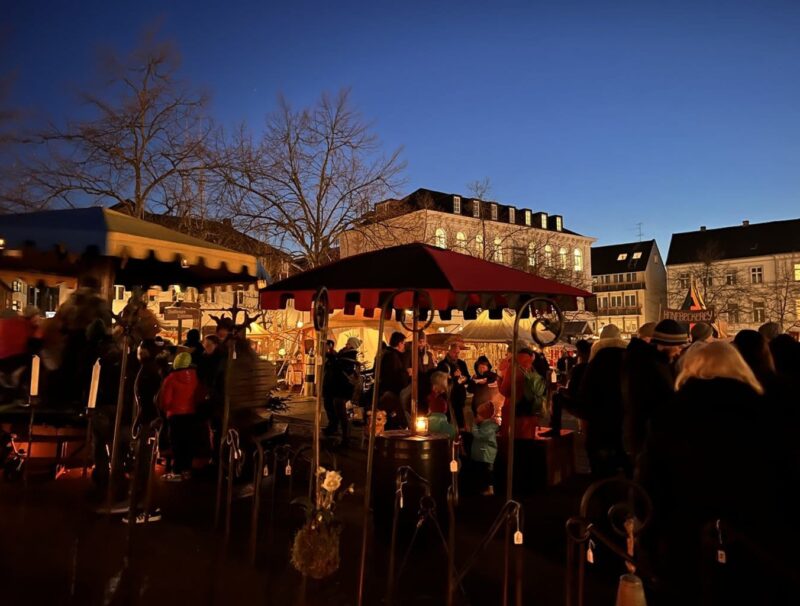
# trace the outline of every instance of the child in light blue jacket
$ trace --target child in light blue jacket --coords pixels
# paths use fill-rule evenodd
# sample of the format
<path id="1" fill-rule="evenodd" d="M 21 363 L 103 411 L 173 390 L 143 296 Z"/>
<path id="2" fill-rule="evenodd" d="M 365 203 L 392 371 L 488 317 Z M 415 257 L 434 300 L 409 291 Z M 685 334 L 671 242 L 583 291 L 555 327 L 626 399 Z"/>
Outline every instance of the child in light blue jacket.
<path id="1" fill-rule="evenodd" d="M 493 467 L 497 453 L 497 434 L 500 427 L 495 418 L 495 409 L 493 403 L 487 402 L 477 408 L 475 422 L 472 429 L 473 438 L 471 450 L 471 457 L 478 476 L 479 485 L 483 495 L 489 496 L 494 494 L 493 479 Z"/>

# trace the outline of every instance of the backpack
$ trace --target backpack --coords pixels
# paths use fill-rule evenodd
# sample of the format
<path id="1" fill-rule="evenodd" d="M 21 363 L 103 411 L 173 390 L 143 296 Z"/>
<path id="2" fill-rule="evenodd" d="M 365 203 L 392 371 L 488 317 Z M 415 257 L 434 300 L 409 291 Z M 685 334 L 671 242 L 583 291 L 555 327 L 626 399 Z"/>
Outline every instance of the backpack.
<path id="1" fill-rule="evenodd" d="M 522 370 L 524 378 L 524 402 L 518 403 L 518 413 L 524 416 L 541 415 L 544 411 L 545 403 L 546 385 L 540 374 L 533 369 L 529 372 Z"/>

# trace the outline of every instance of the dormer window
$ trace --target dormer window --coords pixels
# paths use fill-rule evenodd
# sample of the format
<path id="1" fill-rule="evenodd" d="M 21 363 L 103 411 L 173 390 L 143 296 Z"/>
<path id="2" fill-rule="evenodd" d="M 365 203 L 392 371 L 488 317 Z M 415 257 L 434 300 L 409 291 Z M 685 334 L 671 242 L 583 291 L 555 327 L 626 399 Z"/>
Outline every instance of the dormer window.
<path id="1" fill-rule="evenodd" d="M 530 210 L 526 210 L 524 211 L 525 221 L 525 225 L 527 226 L 531 226 L 531 214 Z"/>
<path id="2" fill-rule="evenodd" d="M 556 230 L 559 231 L 563 230 L 562 229 L 562 218 L 559 216 L 557 216 L 555 222 Z"/>
<path id="3" fill-rule="evenodd" d="M 543 213 L 541 216 L 541 228 L 543 229 L 547 229 L 547 215 Z"/>
<path id="4" fill-rule="evenodd" d="M 625 261 L 627 258 L 627 253 L 620 253 L 617 258 L 618 261 Z"/>
<path id="5" fill-rule="evenodd" d="M 461 200 L 460 196 L 453 196 L 453 213 L 456 214 L 461 214 Z"/>
<path id="6" fill-rule="evenodd" d="M 642 257 L 642 253 L 640 252 L 634 252 L 632 256 L 632 259 L 637 260 L 635 259 L 639 259 Z"/>
<path id="7" fill-rule="evenodd" d="M 498 218 L 498 211 L 497 204 L 491 204 L 491 219 L 496 221 Z"/>
<path id="8" fill-rule="evenodd" d="M 478 218 L 480 217 L 480 201 L 478 200 L 473 200 L 473 217 Z"/>
<path id="9" fill-rule="evenodd" d="M 509 223 L 514 224 L 515 222 L 515 210 L 514 208 L 510 208 L 509 211 Z"/>

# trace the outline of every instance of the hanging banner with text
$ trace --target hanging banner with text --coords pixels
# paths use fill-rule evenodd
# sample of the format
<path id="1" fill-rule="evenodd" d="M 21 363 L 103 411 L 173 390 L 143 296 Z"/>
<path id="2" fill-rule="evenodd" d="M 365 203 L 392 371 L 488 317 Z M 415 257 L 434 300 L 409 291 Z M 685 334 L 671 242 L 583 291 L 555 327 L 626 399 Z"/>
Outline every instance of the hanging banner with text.
<path id="1" fill-rule="evenodd" d="M 713 323 L 715 318 L 713 309 L 693 310 L 684 310 L 678 309 L 662 308 L 661 313 L 661 319 L 670 319 L 684 323 L 695 323 L 700 322 Z"/>

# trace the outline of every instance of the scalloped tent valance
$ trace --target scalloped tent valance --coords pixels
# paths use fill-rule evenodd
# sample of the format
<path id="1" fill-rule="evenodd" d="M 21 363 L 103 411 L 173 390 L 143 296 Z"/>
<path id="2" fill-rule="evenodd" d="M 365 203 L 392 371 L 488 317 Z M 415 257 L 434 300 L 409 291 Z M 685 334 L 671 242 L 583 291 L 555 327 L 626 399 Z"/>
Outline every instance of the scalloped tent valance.
<path id="1" fill-rule="evenodd" d="M 266 276 L 254 256 L 225 248 L 165 227 L 104 208 L 91 207 L 0 216 L 0 240 L 4 241 L 0 254 L 0 271 L 21 274 L 53 283 L 55 277 L 76 277 L 99 265 L 113 270 L 115 284 L 167 287 L 172 284 L 200 287 L 215 285 L 250 284 Z"/>
<path id="2" fill-rule="evenodd" d="M 590 292 L 481 259 L 423 244 L 416 243 L 392 247 L 353 256 L 304 272 L 275 283 L 261 290 L 261 308 L 266 309 L 284 308 L 289 299 L 293 299 L 295 309 L 310 311 L 313 298 L 319 287 L 325 286 L 328 290 L 330 308 L 352 314 L 358 304 L 369 314 L 378 307 L 396 290 L 407 288 L 425 289 L 433 299 L 425 306 L 437 311 L 441 319 L 448 321 L 453 310 L 463 310 L 466 319 L 476 318 L 479 309 L 489 309 L 491 317 L 498 317 L 502 309 L 515 308 L 532 297 L 546 297 L 554 300 L 565 310 L 577 310 L 579 298 L 583 298 L 590 310 L 595 304 L 594 296 Z M 394 302 L 395 309 L 412 307 L 412 294 L 398 295 Z"/>

